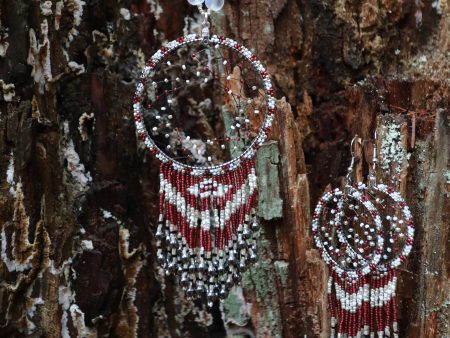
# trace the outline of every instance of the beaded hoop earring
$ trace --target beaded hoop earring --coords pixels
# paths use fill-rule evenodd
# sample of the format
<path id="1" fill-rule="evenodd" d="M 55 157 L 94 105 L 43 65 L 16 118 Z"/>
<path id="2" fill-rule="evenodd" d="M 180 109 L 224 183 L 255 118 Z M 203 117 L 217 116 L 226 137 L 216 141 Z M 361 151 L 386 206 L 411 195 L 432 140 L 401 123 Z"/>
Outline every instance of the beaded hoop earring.
<path id="1" fill-rule="evenodd" d="M 328 300 L 328 306 L 331 316 L 331 332 L 332 338 L 338 331 L 338 337 L 345 335 L 356 337 L 359 331 L 361 335 L 361 327 L 368 324 L 368 315 L 370 308 L 369 275 L 373 272 L 380 261 L 384 245 L 384 240 L 382 224 L 378 211 L 369 199 L 358 190 L 351 186 L 354 162 L 355 162 L 354 145 L 357 135 L 351 142 L 352 160 L 346 177 L 344 190 L 336 189 L 331 193 L 325 193 L 319 201 L 313 215 L 312 229 L 316 245 L 319 249 L 324 260 L 330 268 L 330 275 L 327 286 Z M 335 219 L 326 221 L 326 213 L 323 205 L 331 202 L 335 204 L 336 209 L 330 209 Z M 338 259 L 342 259 L 340 263 L 330 257 L 335 253 Z M 334 246 L 326 246 L 330 242 L 335 243 Z M 321 240 L 324 234 L 326 241 Z M 329 227 L 335 227 L 334 231 Z"/>
<path id="2" fill-rule="evenodd" d="M 265 142 L 275 114 L 275 102 L 273 87 L 266 69 L 251 51 L 234 40 L 215 35 L 210 37 L 208 17 L 211 11 L 199 7 L 204 19 L 201 35 L 193 34 L 171 41 L 155 53 L 147 62 L 136 90 L 133 106 L 138 138 L 160 162 L 159 219 L 156 233 L 157 245 L 157 259 L 167 272 L 177 274 L 188 298 L 206 298 L 210 307 L 215 299 L 225 299 L 230 288 L 240 280 L 242 272 L 257 259 L 256 242 L 259 226 L 256 216 L 257 196 L 257 181 L 254 158 L 259 147 Z M 209 137 L 216 132 L 202 122 L 208 115 L 212 119 L 217 130 L 226 131 L 223 137 L 202 138 L 206 133 Z M 218 121 L 217 110 L 227 121 Z M 252 128 L 252 122 L 261 124 L 258 129 Z M 193 122 L 193 117 L 198 117 L 200 122 Z M 214 107 L 215 100 L 219 101 L 219 107 Z M 214 4 L 206 3 L 211 8 L 215 8 Z"/>
<path id="3" fill-rule="evenodd" d="M 329 309 L 331 316 L 331 338 L 337 333 L 338 337 L 379 336 L 377 337 L 390 336 L 392 330 L 394 337 L 398 337 L 395 293 L 397 278 L 395 269 L 406 259 L 412 248 L 414 230 L 411 212 L 399 192 L 386 185 L 377 183 L 375 178 L 376 160 L 376 148 L 374 152 L 374 165 L 370 173 L 368 186 L 361 182 L 351 185 L 354 161 L 353 145 L 356 137 L 352 140 L 352 162 L 348 170 L 344 192 L 337 189 L 332 193 L 325 193 L 314 211 L 312 228 L 316 243 L 325 261 L 330 267 L 331 272 L 327 287 Z M 375 227 L 360 221 L 357 216 L 350 220 L 342 209 L 348 201 L 347 196 L 356 197 L 376 218 Z M 323 205 L 331 201 L 337 206 L 334 219 L 320 223 L 320 217 L 326 218 Z M 360 217 L 364 215 L 364 211 L 357 205 L 350 203 L 347 207 Z M 342 266 L 352 265 L 353 269 L 350 274 L 334 259 L 329 254 L 339 254 Z M 340 248 L 331 247 L 327 244 L 339 242 Z M 326 242 L 321 239 L 324 235 Z M 376 254 L 371 251 L 371 246 Z"/>

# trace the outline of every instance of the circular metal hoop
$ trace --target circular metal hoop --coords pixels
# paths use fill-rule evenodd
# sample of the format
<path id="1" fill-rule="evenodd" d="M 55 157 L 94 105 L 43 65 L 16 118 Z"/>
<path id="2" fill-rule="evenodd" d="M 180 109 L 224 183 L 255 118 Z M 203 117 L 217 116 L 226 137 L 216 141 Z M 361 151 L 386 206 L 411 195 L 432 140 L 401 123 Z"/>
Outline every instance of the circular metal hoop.
<path id="1" fill-rule="evenodd" d="M 337 226 L 340 222 L 342 209 L 344 203 L 344 199 L 352 199 L 360 202 L 368 212 L 373 220 L 375 227 L 375 232 L 380 233 L 382 229 L 382 223 L 378 212 L 374 205 L 368 200 L 362 198 L 362 193 L 352 187 L 348 187 L 348 193 L 338 189 L 324 194 L 319 201 L 314 211 L 312 225 L 312 229 L 314 236 L 316 246 L 320 251 L 325 262 L 330 265 L 333 270 L 340 276 L 344 276 L 351 279 L 355 279 L 368 274 L 374 270 L 381 259 L 381 255 L 384 243 L 383 236 L 377 236 L 376 244 L 373 255 L 370 260 L 362 259 L 358 257 L 363 263 L 360 267 L 354 268 L 343 267 L 326 251 L 326 246 L 319 233 L 322 227 L 320 217 L 323 211 L 324 207 L 329 201 L 334 200 L 337 204 L 337 210 L 335 210 L 335 216 L 334 221 Z M 347 246 L 347 253 L 353 256 L 357 254 L 351 247 Z M 346 243 L 340 231 L 338 233 L 340 243 Z"/>
<path id="2" fill-rule="evenodd" d="M 236 157 L 222 164 L 213 166 L 193 166 L 182 163 L 171 157 L 159 148 L 148 132 L 144 124 L 142 113 L 142 106 L 144 87 L 148 80 L 152 80 L 149 76 L 150 72 L 156 68 L 158 64 L 164 61 L 164 57 L 185 45 L 196 43 L 205 43 L 205 38 L 197 34 L 192 34 L 172 41 L 157 51 L 147 62 L 142 72 L 141 78 L 136 88 L 133 104 L 134 116 L 138 137 L 152 153 L 162 162 L 171 162 L 175 169 L 181 171 L 189 171 L 196 175 L 202 175 L 206 174 L 219 175 L 228 170 L 232 170 L 239 167 L 242 159 L 248 159 L 254 157 L 257 149 L 264 143 L 267 138 L 267 134 L 271 127 L 274 118 L 275 110 L 275 99 L 273 96 L 273 88 L 267 72 L 265 68 L 257 58 L 250 50 L 231 39 L 215 35 L 211 37 L 207 38 L 206 42 L 214 46 L 219 45 L 227 47 L 236 52 L 241 56 L 248 60 L 262 80 L 264 93 L 266 104 L 266 110 L 263 123 L 257 135 L 247 147 Z"/>

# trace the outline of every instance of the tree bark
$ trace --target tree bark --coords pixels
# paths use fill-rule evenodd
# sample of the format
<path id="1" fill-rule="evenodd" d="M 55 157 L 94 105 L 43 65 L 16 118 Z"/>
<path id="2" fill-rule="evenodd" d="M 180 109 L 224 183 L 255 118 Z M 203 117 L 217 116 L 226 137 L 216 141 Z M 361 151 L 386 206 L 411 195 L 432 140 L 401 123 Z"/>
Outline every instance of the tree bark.
<path id="1" fill-rule="evenodd" d="M 132 95 L 144 61 L 164 43 L 199 27 L 201 17 L 183 0 L 86 1 L 78 0 L 46 1 L 0 0 L 0 228 L 1 232 L 0 293 L 0 337 L 329 337 L 326 297 L 327 269 L 313 243 L 310 228 L 311 211 L 324 189 L 341 184 L 350 160 L 349 143 L 355 134 L 359 135 L 358 175 L 363 178 L 371 161 L 371 147 L 375 130 L 378 134 L 380 170 L 377 175 L 386 182 L 397 167 L 401 179 L 398 186 L 412 209 L 417 230 L 413 252 L 401 269 L 398 294 L 401 337 L 449 337 L 448 283 L 450 196 L 449 37 L 450 7 L 446 1 L 330 0 L 227 0 L 223 11 L 212 15 L 213 32 L 228 36 L 253 49 L 267 66 L 276 87 L 279 108 L 270 141 L 258 152 L 257 169 L 262 182 L 258 213 L 264 225 L 259 245 L 260 261 L 245 274 L 241 286 L 235 288 L 226 301 L 209 311 L 203 303 L 186 301 L 176 279 L 165 275 L 155 262 L 154 236 L 158 198 L 158 162 L 137 145 L 132 117 Z"/>

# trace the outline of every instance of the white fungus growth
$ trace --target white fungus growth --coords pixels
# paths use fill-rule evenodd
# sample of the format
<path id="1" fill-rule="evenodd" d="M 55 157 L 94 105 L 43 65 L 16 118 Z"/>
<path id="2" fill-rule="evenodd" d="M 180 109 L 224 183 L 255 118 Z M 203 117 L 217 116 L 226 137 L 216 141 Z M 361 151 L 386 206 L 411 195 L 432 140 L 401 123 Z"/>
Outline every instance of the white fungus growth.
<path id="1" fill-rule="evenodd" d="M 159 2 L 155 0 L 147 0 L 147 2 L 150 6 L 150 12 L 153 13 L 154 16 L 156 20 L 158 20 L 163 12 L 163 9 Z"/>
<path id="2" fill-rule="evenodd" d="M 69 311 L 71 316 L 72 323 L 73 325 L 77 330 L 78 337 L 93 337 L 97 336 L 96 331 L 96 329 L 87 327 L 85 323 L 85 315 L 81 310 L 78 305 L 74 303 L 70 305 Z"/>
<path id="3" fill-rule="evenodd" d="M 4 81 L 0 79 L 0 93 L 2 93 L 3 99 L 6 102 L 12 102 L 13 99 L 15 95 L 15 85 L 12 83 L 8 84 L 4 82 Z"/>
<path id="4" fill-rule="evenodd" d="M 33 289 L 31 286 L 27 291 L 27 298 L 29 303 L 27 309 L 27 314 L 26 312 L 27 320 L 26 322 L 28 334 L 32 334 L 36 327 L 36 326 L 31 320 L 34 316 L 36 312 L 37 308 L 37 305 L 41 305 L 44 304 L 44 300 L 40 297 L 35 298 L 31 297 L 31 292 Z"/>
<path id="5" fill-rule="evenodd" d="M 194 18 L 187 16 L 185 16 L 184 20 L 183 35 L 185 36 L 191 33 L 192 32 L 201 32 L 202 27 L 203 17 L 199 12 L 198 14 L 196 14 Z"/>
<path id="6" fill-rule="evenodd" d="M 61 336 L 64 338 L 71 338 L 71 337 L 68 326 L 68 316 L 67 311 L 69 308 L 71 303 L 74 302 L 74 296 L 75 296 L 70 288 L 66 286 L 59 286 L 58 291 L 58 301 L 61 306 L 62 310 L 61 323 Z"/>
<path id="7" fill-rule="evenodd" d="M 1 27 L 1 21 L 0 23 L 0 27 L 5 31 L 1 32 L 0 33 L 0 57 L 4 57 L 6 54 L 9 47 L 8 37 L 9 35 L 7 31 L 7 28 Z"/>
<path id="8" fill-rule="evenodd" d="M 128 21 L 129 19 L 130 21 L 131 16 L 130 11 L 126 8 L 120 8 L 120 13 L 123 18 Z"/>
<path id="9" fill-rule="evenodd" d="M 74 61 L 70 61 L 69 63 L 68 61 L 68 67 L 77 75 L 84 73 L 85 73 L 85 68 L 83 64 L 79 64 Z"/>
<path id="10" fill-rule="evenodd" d="M 0 235 L 1 249 L 1 259 L 5 265 L 9 272 L 14 272 L 12 271 L 22 272 L 31 269 L 31 263 L 38 252 L 32 251 L 32 245 L 29 240 L 28 235 L 29 221 L 29 217 L 26 213 L 23 201 L 24 198 L 22 189 L 22 185 L 19 181 L 16 186 L 15 206 L 13 220 L 16 225 L 21 228 L 16 235 L 16 230 L 12 232 L 9 243 L 6 232 L 6 226 L 2 227 Z M 31 253 L 26 255 L 26 257 L 18 257 L 18 249 L 22 253 L 26 253 L 31 249 Z M 9 258 L 8 251 L 8 243 L 12 247 L 11 258 Z"/>
<path id="11" fill-rule="evenodd" d="M 28 257 L 26 261 L 22 263 L 17 262 L 15 259 L 9 259 L 7 252 L 7 239 L 5 230 L 4 226 L 1 231 L 0 237 L 1 241 L 1 259 L 2 261 L 5 265 L 9 272 L 15 272 L 13 271 L 21 272 L 25 271 L 31 268 L 31 264 L 30 262 L 33 257 L 32 255 Z M 13 233 L 11 241 L 14 242 L 15 233 Z"/>
<path id="12" fill-rule="evenodd" d="M 59 30 L 60 26 L 60 22 L 62 15 L 62 10 L 64 7 L 64 2 L 62 1 L 58 1 L 55 5 L 55 19 L 54 24 L 55 30 Z"/>
<path id="13" fill-rule="evenodd" d="M 43 1 L 45 2 L 41 2 L 40 7 L 42 15 L 47 16 L 53 14 L 51 7 L 52 7 L 52 2 L 50 1 Z"/>
<path id="14" fill-rule="evenodd" d="M 113 216 L 111 212 L 107 210 L 103 209 L 101 209 L 102 213 L 104 219 L 108 219 L 113 218 Z"/>
<path id="15" fill-rule="evenodd" d="M 66 2 L 66 6 L 73 16 L 73 26 L 69 33 L 68 38 L 69 41 L 72 41 L 74 37 L 78 35 L 78 30 L 75 28 L 80 25 L 82 16 L 83 14 L 83 7 L 85 4 L 85 2 L 80 0 L 69 0 Z"/>
<path id="16" fill-rule="evenodd" d="M 437 14 L 440 15 L 442 15 L 443 12 L 446 8 L 448 4 L 449 3 L 445 0 L 434 0 L 431 5 L 431 7 L 435 9 Z"/>
<path id="17" fill-rule="evenodd" d="M 42 42 L 41 44 L 38 40 L 35 31 L 30 27 L 29 34 L 29 44 L 30 44 L 28 57 L 26 62 L 33 67 L 31 75 L 33 76 L 34 80 L 39 86 L 39 93 L 44 95 L 44 91 L 46 83 L 51 81 L 52 79 L 50 52 L 50 42 L 48 36 L 48 23 L 45 18 L 41 24 L 41 32 L 42 38 L 40 39 Z"/>
<path id="18" fill-rule="evenodd" d="M 94 249 L 93 242 L 90 240 L 82 240 L 81 242 L 81 246 L 83 250 L 92 250 Z"/>
<path id="19" fill-rule="evenodd" d="M 94 129 L 95 125 L 95 118 L 94 113 L 89 113 L 85 112 L 80 116 L 79 121 L 79 123 L 78 130 L 80 134 L 82 141 L 87 141 L 89 137 L 88 123 L 91 122 L 92 124 L 92 130 Z"/>
<path id="20" fill-rule="evenodd" d="M 11 151 L 9 163 L 6 174 L 6 180 L 10 187 L 9 190 L 9 192 L 14 198 L 16 194 L 15 188 L 14 171 L 14 159 L 13 154 Z"/>
<path id="21" fill-rule="evenodd" d="M 71 175 L 72 179 L 80 192 L 84 191 L 88 189 L 88 185 L 92 182 L 92 178 L 89 172 L 86 172 L 84 164 L 81 163 L 78 153 L 75 150 L 73 140 L 69 139 L 65 141 L 65 145 L 63 148 L 63 153 L 64 159 L 67 164 L 67 170 Z M 68 123 L 66 120 L 64 123 L 64 131 L 67 139 L 69 128 Z"/>

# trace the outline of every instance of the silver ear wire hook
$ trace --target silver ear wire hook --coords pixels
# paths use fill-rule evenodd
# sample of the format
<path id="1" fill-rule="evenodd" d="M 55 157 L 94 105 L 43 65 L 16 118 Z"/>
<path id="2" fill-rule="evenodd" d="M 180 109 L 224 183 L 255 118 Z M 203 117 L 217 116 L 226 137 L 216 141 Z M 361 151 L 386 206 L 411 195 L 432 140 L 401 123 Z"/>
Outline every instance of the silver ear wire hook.
<path id="1" fill-rule="evenodd" d="M 352 185 L 353 181 L 353 176 L 355 161 L 355 142 L 358 138 L 358 135 L 355 135 L 351 142 L 351 147 L 350 145 L 351 151 L 351 161 L 350 165 L 347 170 L 347 174 L 345 180 L 345 186 L 348 187 Z"/>
<path id="2" fill-rule="evenodd" d="M 376 184 L 376 176 L 377 156 L 377 130 L 375 127 L 374 136 L 373 147 L 372 166 L 371 170 L 370 170 L 368 182 L 370 187 L 374 187 Z"/>

